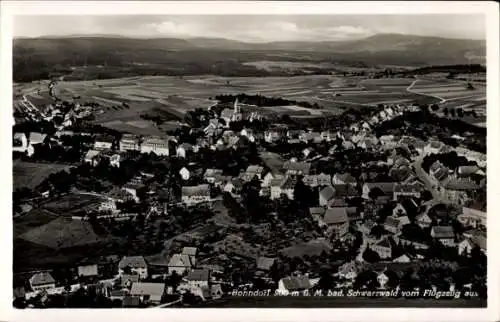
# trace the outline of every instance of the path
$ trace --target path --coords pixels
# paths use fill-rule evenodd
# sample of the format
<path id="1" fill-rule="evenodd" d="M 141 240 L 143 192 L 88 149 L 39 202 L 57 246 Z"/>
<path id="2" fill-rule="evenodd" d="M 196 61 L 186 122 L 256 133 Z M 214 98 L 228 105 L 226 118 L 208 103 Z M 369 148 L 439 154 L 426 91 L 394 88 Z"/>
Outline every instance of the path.
<path id="1" fill-rule="evenodd" d="M 410 93 L 436 98 L 440 100 L 440 104 L 444 103 L 448 100 L 446 99 L 445 99 L 436 95 L 435 95 L 424 93 L 417 92 L 411 89 L 417 83 L 418 79 L 416 79 L 406 88 L 406 92 L 407 91 Z"/>

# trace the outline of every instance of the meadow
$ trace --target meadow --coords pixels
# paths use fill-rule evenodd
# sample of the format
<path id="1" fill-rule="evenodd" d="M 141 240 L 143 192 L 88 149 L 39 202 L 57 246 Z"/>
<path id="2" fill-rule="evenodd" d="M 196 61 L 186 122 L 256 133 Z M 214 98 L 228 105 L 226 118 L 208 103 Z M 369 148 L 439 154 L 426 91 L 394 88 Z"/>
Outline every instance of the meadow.
<path id="1" fill-rule="evenodd" d="M 14 190 L 22 188 L 27 188 L 32 189 L 36 187 L 46 178 L 51 174 L 64 170 L 68 170 L 70 166 L 60 164 L 48 163 L 36 163 L 26 162 L 15 160 L 13 164 L 13 186 Z"/>

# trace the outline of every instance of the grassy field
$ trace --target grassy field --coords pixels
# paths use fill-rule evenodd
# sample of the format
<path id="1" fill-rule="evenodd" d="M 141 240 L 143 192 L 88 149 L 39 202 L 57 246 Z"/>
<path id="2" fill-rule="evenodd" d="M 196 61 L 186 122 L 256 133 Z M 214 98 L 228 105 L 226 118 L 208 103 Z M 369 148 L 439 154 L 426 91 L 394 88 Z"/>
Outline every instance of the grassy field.
<path id="1" fill-rule="evenodd" d="M 55 173 L 64 170 L 68 170 L 71 166 L 57 164 L 34 163 L 18 161 L 14 161 L 13 168 L 13 174 L 14 190 L 25 187 L 31 189 L 37 186 L 46 178 L 52 173 Z"/>
<path id="2" fill-rule="evenodd" d="M 376 308 L 396 308 L 400 307 L 411 308 L 483 308 L 487 305 L 486 301 L 478 298 L 468 300 L 468 299 L 422 299 L 388 298 L 384 297 L 378 298 L 348 297 L 290 296 L 244 297 L 229 296 L 219 300 L 202 303 L 195 307 L 216 308 L 214 307 L 237 308 L 339 308 L 363 308 L 367 307 Z"/>
<path id="3" fill-rule="evenodd" d="M 101 242 L 103 240 L 96 234 L 95 234 L 90 224 L 86 221 L 74 220 L 67 218 L 60 217 L 44 225 L 34 228 L 19 236 L 20 238 L 32 243 L 39 244 L 50 248 L 57 249 L 72 247 L 77 246 L 89 245 Z"/>
<path id="4" fill-rule="evenodd" d="M 96 207 L 100 201 L 104 201 L 104 199 L 100 197 L 91 195 L 75 194 L 70 194 L 54 201 L 52 201 L 42 205 L 43 208 L 51 212 L 59 213 L 63 216 L 71 216 L 71 212 L 85 209 L 89 207 Z"/>

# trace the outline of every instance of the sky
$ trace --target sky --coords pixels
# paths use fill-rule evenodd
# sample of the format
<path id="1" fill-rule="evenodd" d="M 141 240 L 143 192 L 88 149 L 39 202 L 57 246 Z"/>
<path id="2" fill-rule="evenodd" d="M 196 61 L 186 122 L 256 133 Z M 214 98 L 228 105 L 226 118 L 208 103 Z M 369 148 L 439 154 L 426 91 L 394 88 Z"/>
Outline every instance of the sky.
<path id="1" fill-rule="evenodd" d="M 161 16 L 143 15 L 81 16 L 15 16 L 13 29 L 14 37 L 29 37 L 52 36 L 106 34 L 133 37 L 146 37 L 150 38 L 163 37 L 188 38 L 202 37 L 213 38 L 224 38 L 249 42 L 290 41 L 324 41 L 358 39 L 380 33 L 394 33 L 446 37 L 452 38 L 485 39 L 486 26 L 484 16 L 457 14 L 450 15 L 434 14 L 420 14 L 416 15 L 260 15 L 165 15 Z"/>

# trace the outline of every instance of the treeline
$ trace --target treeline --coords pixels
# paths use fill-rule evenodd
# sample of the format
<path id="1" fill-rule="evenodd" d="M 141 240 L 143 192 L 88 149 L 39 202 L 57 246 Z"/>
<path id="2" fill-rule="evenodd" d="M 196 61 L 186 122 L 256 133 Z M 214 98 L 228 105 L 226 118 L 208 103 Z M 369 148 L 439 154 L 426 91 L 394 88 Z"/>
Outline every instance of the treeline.
<path id="1" fill-rule="evenodd" d="M 424 67 L 405 72 L 406 73 L 417 74 L 438 73 L 436 72 L 451 73 L 486 73 L 486 67 L 482 65 L 478 64 L 459 64 L 457 65 L 450 65 L 428 66 Z"/>
<path id="2" fill-rule="evenodd" d="M 313 103 L 301 101 L 290 100 L 277 97 L 268 97 L 260 95 L 236 94 L 238 95 L 218 95 L 214 98 L 222 103 L 233 103 L 237 98 L 239 102 L 245 104 L 253 105 L 261 107 L 284 106 L 291 105 L 295 105 L 313 109 L 322 109 L 317 103 Z"/>

